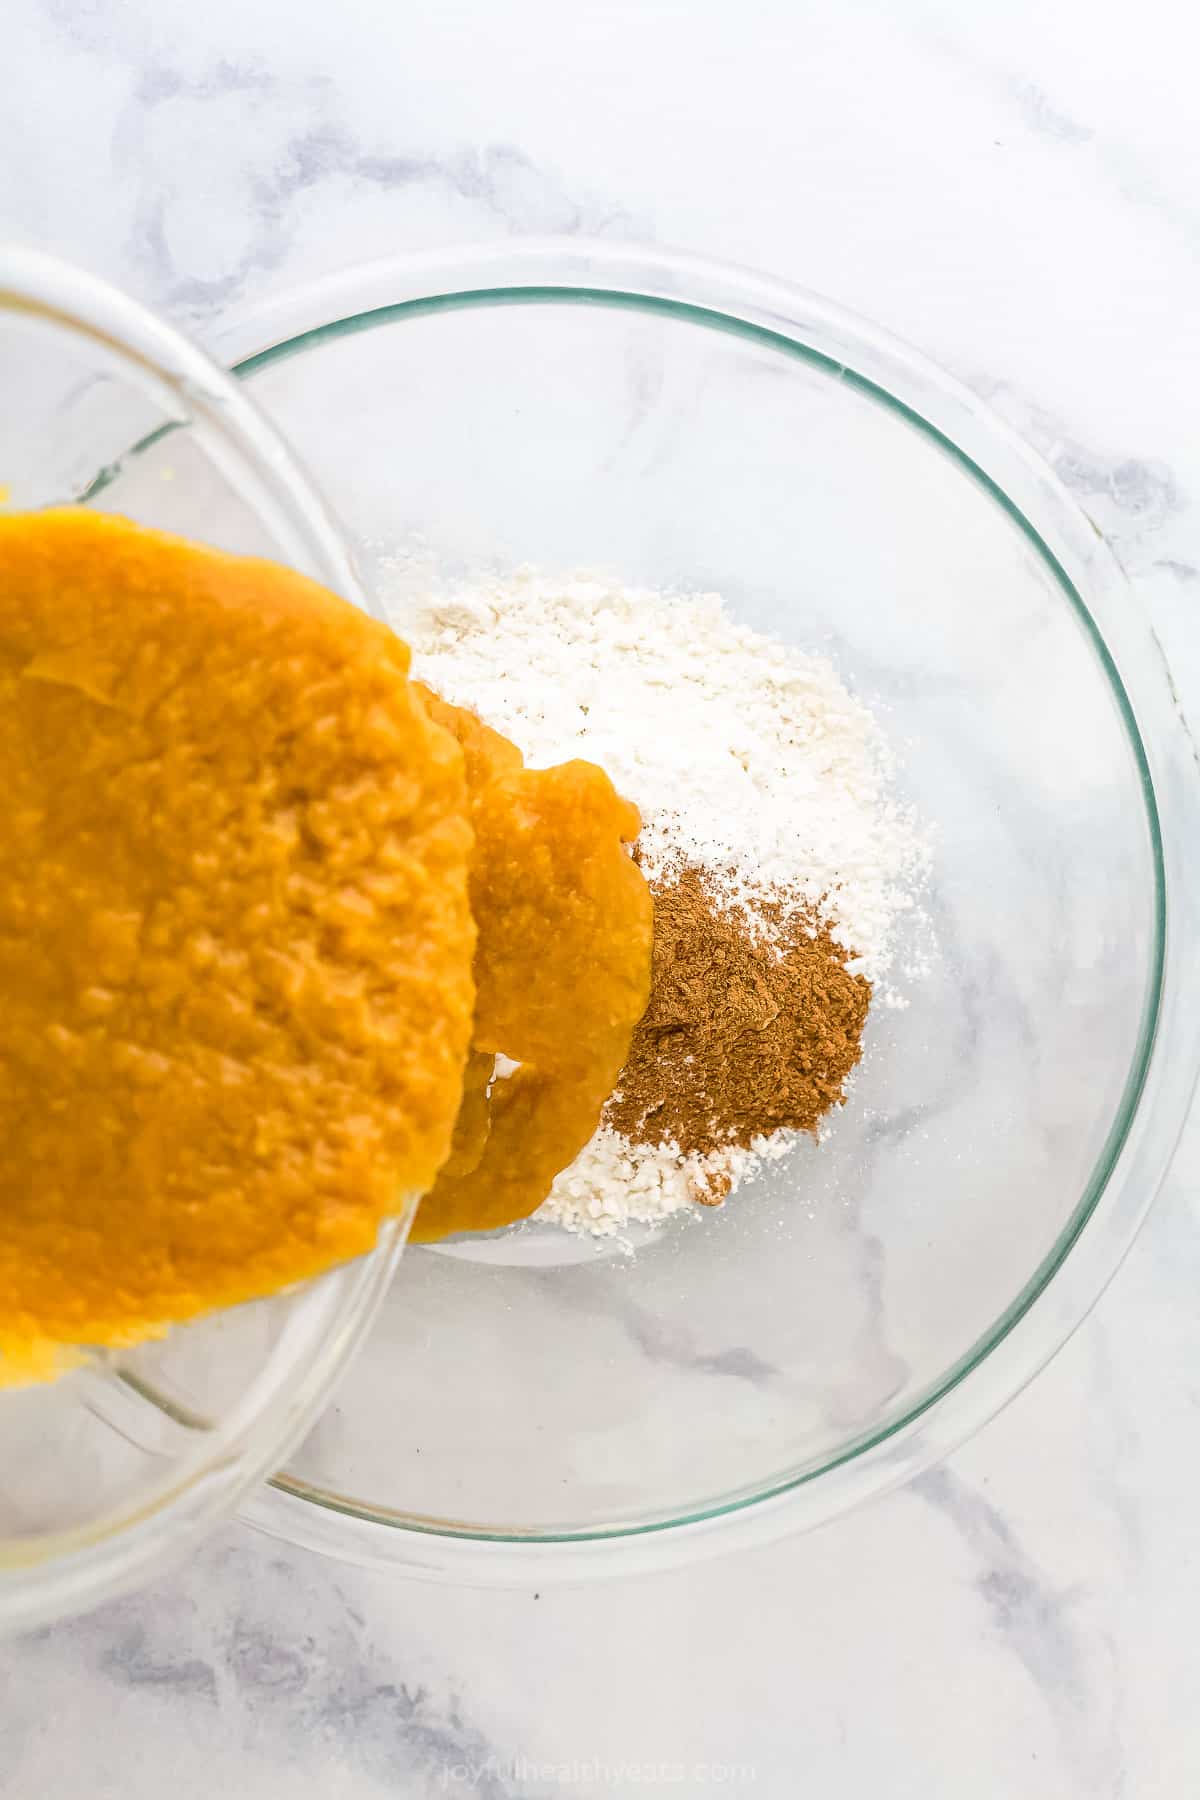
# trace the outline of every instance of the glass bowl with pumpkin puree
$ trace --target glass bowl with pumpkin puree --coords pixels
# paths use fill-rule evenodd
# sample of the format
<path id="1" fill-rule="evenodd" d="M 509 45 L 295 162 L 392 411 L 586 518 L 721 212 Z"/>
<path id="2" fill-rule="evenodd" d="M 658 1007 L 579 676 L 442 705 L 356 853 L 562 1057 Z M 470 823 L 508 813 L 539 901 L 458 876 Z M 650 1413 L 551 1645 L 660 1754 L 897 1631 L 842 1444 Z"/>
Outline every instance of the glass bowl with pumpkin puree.
<path id="1" fill-rule="evenodd" d="M 233 1510 L 246 1490 L 271 1474 L 306 1431 L 389 1284 L 416 1197 L 383 1223 L 373 1251 L 272 1298 L 225 1308 L 123 1351 L 81 1345 L 57 1380 L 0 1386 L 0 1631 L 36 1627 L 132 1587 L 184 1553 Z M 176 467 L 123 512 L 146 526 L 174 526 L 219 549 L 267 557 L 366 607 L 337 530 L 304 473 L 243 389 L 176 333 L 109 287 L 55 261 L 18 250 L 0 250 L 0 507 L 21 512 L 78 502 L 131 443 L 169 433 L 181 451 Z M 70 741 L 55 746 L 58 759 L 71 759 Z"/>

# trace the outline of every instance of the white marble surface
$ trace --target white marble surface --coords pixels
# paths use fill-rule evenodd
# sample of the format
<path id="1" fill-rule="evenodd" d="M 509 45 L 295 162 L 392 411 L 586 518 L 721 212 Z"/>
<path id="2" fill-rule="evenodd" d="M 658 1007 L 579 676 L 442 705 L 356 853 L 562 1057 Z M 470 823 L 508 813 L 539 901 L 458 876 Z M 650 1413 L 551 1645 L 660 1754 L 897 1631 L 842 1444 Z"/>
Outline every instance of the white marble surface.
<path id="1" fill-rule="evenodd" d="M 1170 650 L 1184 701 L 1199 718 L 1200 474 L 1200 137 L 1195 130 L 1195 32 L 1173 0 L 1064 5 L 690 0 L 446 0 L 425 9 L 374 0 L 7 0 L 0 29 L 0 231 L 81 259 L 203 332 L 223 310 L 354 258 L 456 240 L 563 229 L 663 241 L 758 265 L 824 290 L 917 342 L 991 398 L 1044 450 L 1107 528 Z M 495 1799 L 734 1788 L 760 1796 L 885 1794 L 889 1800 L 1176 1800 L 1200 1787 L 1193 1622 L 1200 1600 L 1194 1481 L 1200 1469 L 1200 1131 L 1192 1129 L 1145 1235 L 1090 1320 L 1031 1390 L 939 1472 L 821 1533 L 673 1575 L 574 1590 L 474 1592 L 399 1583 L 284 1550 L 237 1527 L 150 1593 L 0 1651 L 0 1792 L 6 1800 L 208 1800 L 221 1789 L 252 1800 L 311 1793 L 348 1800 L 477 1792 Z"/>

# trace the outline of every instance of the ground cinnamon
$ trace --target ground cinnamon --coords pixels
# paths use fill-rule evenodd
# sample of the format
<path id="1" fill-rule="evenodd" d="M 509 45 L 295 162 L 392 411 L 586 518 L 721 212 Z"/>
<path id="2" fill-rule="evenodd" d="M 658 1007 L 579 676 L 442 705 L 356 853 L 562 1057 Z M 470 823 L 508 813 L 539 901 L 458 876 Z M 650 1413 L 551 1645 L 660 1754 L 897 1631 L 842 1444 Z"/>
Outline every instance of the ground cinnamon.
<path id="1" fill-rule="evenodd" d="M 861 1036 L 871 997 L 871 983 L 846 969 L 847 954 L 811 912 L 790 910 L 784 900 L 768 905 L 757 929 L 746 915 L 719 907 L 701 872 L 690 867 L 655 891 L 655 934 L 650 1002 L 633 1038 L 630 1055 L 605 1116 L 607 1124 L 634 1143 L 675 1143 L 684 1154 L 733 1145 L 749 1147 L 754 1139 L 785 1128 L 813 1133 L 822 1114 L 843 1100 L 845 1081 L 861 1055 Z"/>

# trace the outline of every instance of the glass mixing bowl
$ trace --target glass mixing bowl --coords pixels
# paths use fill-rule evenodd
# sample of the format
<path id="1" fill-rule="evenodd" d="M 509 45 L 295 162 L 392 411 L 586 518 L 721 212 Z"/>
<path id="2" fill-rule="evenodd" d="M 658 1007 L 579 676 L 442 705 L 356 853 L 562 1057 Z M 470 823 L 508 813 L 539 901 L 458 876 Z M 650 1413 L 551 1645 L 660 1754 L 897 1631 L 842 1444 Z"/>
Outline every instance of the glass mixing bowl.
<path id="1" fill-rule="evenodd" d="M 408 1216 L 387 1225 L 377 1253 L 286 1296 L 229 1311 L 122 1355 L 103 1356 L 51 1385 L 0 1392 L 0 1629 L 16 1631 L 77 1611 L 143 1580 L 190 1547 L 283 1459 L 316 1414 L 392 1275 Z M 0 503 L 29 508 L 78 498 L 117 453 L 148 433 L 166 432 L 179 450 L 175 479 L 143 497 L 140 514 L 148 523 L 174 525 L 210 542 L 268 553 L 361 601 L 341 540 L 287 449 L 237 384 L 168 328 L 101 283 L 45 258 L 0 248 Z"/>
<path id="2" fill-rule="evenodd" d="M 666 1228 L 632 1256 L 540 1226 L 410 1251 L 335 1403 L 243 1516 L 292 1540 L 434 1576 L 522 1582 L 665 1562 L 823 1519 L 925 1466 L 1008 1400 L 1078 1323 L 1118 1264 L 1162 1177 L 1187 1109 L 1197 1064 L 1195 1009 L 1180 1004 L 1197 938 L 1195 881 L 1179 853 L 1197 829 L 1196 767 L 1155 639 L 1097 531 L 1045 468 L 967 391 L 876 330 L 816 298 L 756 277 L 665 254 L 570 242 L 512 245 L 353 269 L 230 326 L 219 348 L 314 471 L 375 587 L 383 555 L 399 551 L 411 591 L 495 567 L 602 568 L 629 585 L 722 592 L 738 618 L 794 644 L 826 650 L 901 748 L 904 790 L 937 833 L 929 906 L 939 954 L 902 1009 L 874 1011 L 864 1064 L 829 1141 L 776 1166 L 722 1210 Z M 101 502 L 138 513 L 179 489 L 187 445 L 165 437 L 110 471 Z"/>

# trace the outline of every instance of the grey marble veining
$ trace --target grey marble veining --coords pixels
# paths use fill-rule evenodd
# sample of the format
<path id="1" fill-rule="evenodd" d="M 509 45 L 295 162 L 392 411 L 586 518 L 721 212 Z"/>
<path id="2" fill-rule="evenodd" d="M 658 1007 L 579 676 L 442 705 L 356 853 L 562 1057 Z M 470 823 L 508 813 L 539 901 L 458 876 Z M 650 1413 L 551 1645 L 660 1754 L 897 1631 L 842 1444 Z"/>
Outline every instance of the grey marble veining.
<path id="1" fill-rule="evenodd" d="M 222 312 L 358 258 L 470 238 L 563 230 L 671 243 L 772 269 L 872 315 L 958 372 L 1050 460 L 1112 542 L 1153 621 L 1186 715 L 1200 717 L 1200 468 L 1195 419 L 1200 370 L 1200 154 L 1193 122 L 1197 27 L 1165 0 L 1128 12 L 1020 0 L 1005 8 L 855 3 L 584 0 L 573 8 L 463 0 L 420 11 L 373 0 L 323 7 L 240 0 L 8 0 L 0 65 L 0 232 L 79 258 L 205 334 Z M 142 1596 L 0 1650 L 0 1793 L 4 1800 L 208 1800 L 223 1789 L 249 1800 L 475 1793 L 497 1800 L 644 1792 L 654 1783 L 693 1796 L 721 1783 L 769 1800 L 885 1794 L 889 1800 L 1176 1800 L 1200 1787 L 1193 1637 L 1200 1587 L 1194 1496 L 1200 1464 L 1200 1134 L 1190 1130 L 1151 1224 L 1092 1317 L 1035 1385 L 943 1468 L 823 1532 L 675 1574 L 578 1589 L 488 1593 L 406 1583 L 332 1564 L 234 1528 Z M 621 1326 L 668 1366 L 714 1355 L 737 1384 L 769 1391 L 774 1372 L 732 1348 L 658 1337 L 633 1314 Z"/>

